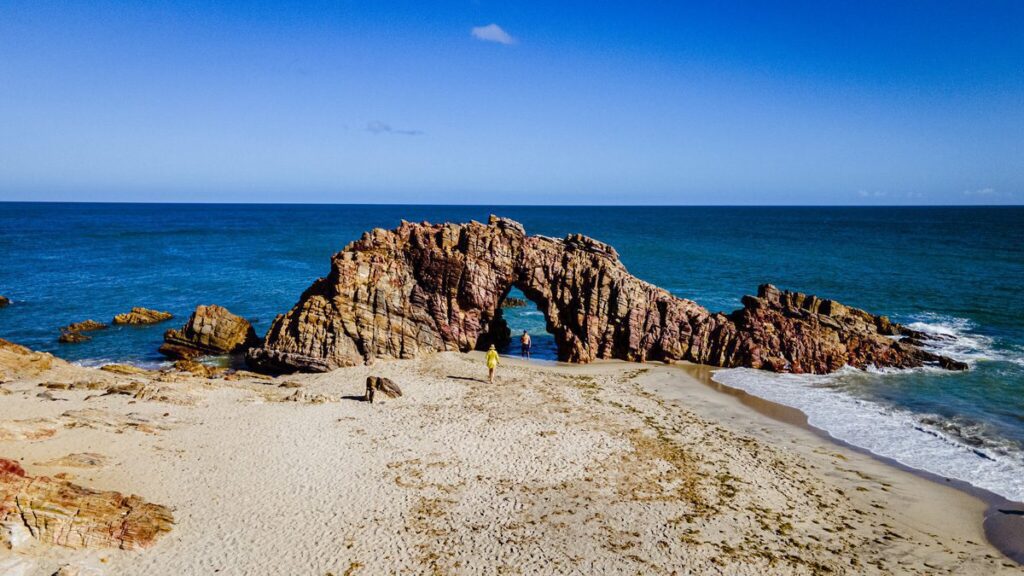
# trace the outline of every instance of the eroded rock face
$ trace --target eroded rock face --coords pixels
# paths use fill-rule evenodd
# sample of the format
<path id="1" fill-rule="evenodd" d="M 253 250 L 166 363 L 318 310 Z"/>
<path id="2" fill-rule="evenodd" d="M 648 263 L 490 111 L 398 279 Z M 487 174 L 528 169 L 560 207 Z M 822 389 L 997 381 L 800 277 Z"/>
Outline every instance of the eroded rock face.
<path id="1" fill-rule="evenodd" d="M 175 359 L 193 359 L 200 356 L 241 353 L 260 342 L 249 321 L 233 314 L 225 308 L 216 305 L 202 306 L 197 307 L 181 330 L 168 330 L 164 337 L 165 343 L 158 349 L 163 354 Z"/>
<path id="2" fill-rule="evenodd" d="M 10 379 L 34 376 L 46 371 L 57 364 L 66 364 L 62 361 L 47 353 L 37 352 L 0 338 L 0 382 Z"/>
<path id="3" fill-rule="evenodd" d="M 130 312 L 116 315 L 113 319 L 113 323 L 117 325 L 147 325 L 159 323 L 173 318 L 172 313 L 154 310 L 141 307 L 133 307 Z"/>
<path id="4" fill-rule="evenodd" d="M 95 491 L 64 481 L 43 477 L 29 477 L 17 462 L 0 458 L 0 543 L 9 548 L 17 548 L 31 540 L 73 548 L 106 548 L 135 549 L 149 547 L 159 537 L 170 530 L 173 524 L 173 515 L 166 507 L 149 503 L 136 496 L 126 496 L 120 493 Z"/>
<path id="5" fill-rule="evenodd" d="M 712 313 L 692 301 L 677 297 L 628 273 L 612 247 L 579 234 L 560 239 L 527 235 L 520 223 L 494 217 L 486 224 L 403 224 L 393 231 L 373 230 L 334 256 L 330 274 L 314 283 L 291 311 L 275 319 L 262 346 L 249 351 L 250 364 L 266 371 L 324 371 L 377 358 L 406 358 L 433 351 L 475 349 L 508 342 L 510 333 L 500 308 L 511 287 L 517 287 L 545 314 L 548 331 L 554 335 L 561 361 L 588 362 L 597 359 L 688 361 L 726 367 L 750 367 L 779 371 L 827 373 L 846 365 L 913 367 L 931 361 L 953 369 L 962 366 L 892 337 L 908 331 L 884 318 L 830 301 L 762 285 L 757 296 L 744 297 L 744 307 L 730 314 Z"/>

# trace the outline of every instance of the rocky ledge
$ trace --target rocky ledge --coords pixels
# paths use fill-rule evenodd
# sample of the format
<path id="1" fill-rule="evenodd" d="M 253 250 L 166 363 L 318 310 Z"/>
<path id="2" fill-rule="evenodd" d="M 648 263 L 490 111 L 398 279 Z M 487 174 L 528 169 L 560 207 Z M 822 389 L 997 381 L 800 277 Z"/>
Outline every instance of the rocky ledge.
<path id="1" fill-rule="evenodd" d="M 116 548 L 128 550 L 149 547 L 160 536 L 170 530 L 173 524 L 172 514 L 166 507 L 149 503 L 136 496 L 126 496 L 120 493 L 95 491 L 67 482 L 47 477 L 29 477 L 16 461 L 0 458 L 0 543 L 12 550 L 34 541 L 74 548 Z"/>
<path id="2" fill-rule="evenodd" d="M 130 312 L 116 315 L 113 319 L 114 325 L 150 325 L 172 319 L 173 315 L 168 312 L 153 310 L 141 307 L 133 307 Z"/>
<path id="3" fill-rule="evenodd" d="M 200 304 L 180 330 L 168 330 L 164 336 L 164 343 L 158 350 L 163 354 L 172 358 L 184 360 L 192 359 L 202 356 L 242 353 L 261 342 L 250 323 L 245 319 L 233 314 L 225 308 L 215 305 L 204 306 Z"/>
<path id="4" fill-rule="evenodd" d="M 91 337 L 82 333 L 85 332 L 101 330 L 108 328 L 106 324 L 89 319 L 81 322 L 76 322 L 60 328 L 61 334 L 57 340 L 62 343 L 79 343 L 91 340 Z"/>
<path id="5" fill-rule="evenodd" d="M 743 297 L 744 307 L 729 314 L 712 313 L 692 301 L 679 298 L 628 273 L 612 247 L 579 234 L 560 239 L 527 235 L 520 223 L 492 216 L 489 223 L 437 224 L 403 222 L 396 230 L 375 229 L 333 256 L 330 274 L 308 288 L 293 309 L 275 319 L 262 346 L 252 348 L 246 356 L 253 367 L 270 372 L 320 371 L 367 362 L 375 358 L 409 358 L 428 352 L 448 350 L 466 351 L 507 342 L 511 334 L 502 314 L 502 304 L 512 287 L 520 289 L 545 315 L 548 331 L 554 335 L 561 361 L 588 362 L 597 359 L 687 361 L 725 367 L 746 367 L 798 373 L 828 373 L 844 366 L 917 367 L 930 362 L 950 369 L 965 369 L 963 364 L 932 353 L 911 342 L 898 340 L 899 335 L 918 336 L 883 317 L 831 301 L 763 285 L 755 296 Z"/>

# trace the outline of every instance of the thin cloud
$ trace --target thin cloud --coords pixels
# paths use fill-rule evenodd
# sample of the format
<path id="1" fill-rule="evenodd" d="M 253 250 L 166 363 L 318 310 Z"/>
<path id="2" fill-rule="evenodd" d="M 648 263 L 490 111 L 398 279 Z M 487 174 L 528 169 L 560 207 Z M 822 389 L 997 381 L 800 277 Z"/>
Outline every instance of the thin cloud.
<path id="1" fill-rule="evenodd" d="M 875 191 L 860 189 L 857 193 L 860 197 L 865 198 L 877 198 L 884 197 L 888 195 L 888 191 L 877 190 L 873 190 Z"/>
<path id="2" fill-rule="evenodd" d="M 965 190 L 962 192 L 963 196 L 971 198 L 976 198 L 983 202 L 986 201 L 1006 201 L 1015 199 L 1015 194 L 1011 192 L 1003 192 L 991 187 L 985 187 L 987 188 Z"/>
<path id="3" fill-rule="evenodd" d="M 470 34 L 475 38 L 482 41 L 493 42 L 499 43 L 505 45 L 512 45 L 517 43 L 517 40 L 496 24 L 494 23 L 485 26 L 473 27 Z"/>
<path id="4" fill-rule="evenodd" d="M 418 130 L 398 129 L 393 127 L 389 124 L 379 121 L 373 121 L 368 123 L 366 130 L 374 135 L 389 134 L 393 135 L 414 136 L 424 135 L 424 131 Z"/>
<path id="5" fill-rule="evenodd" d="M 962 195 L 969 196 L 997 196 L 998 194 L 994 188 L 988 187 L 980 189 L 972 190 L 964 190 Z"/>

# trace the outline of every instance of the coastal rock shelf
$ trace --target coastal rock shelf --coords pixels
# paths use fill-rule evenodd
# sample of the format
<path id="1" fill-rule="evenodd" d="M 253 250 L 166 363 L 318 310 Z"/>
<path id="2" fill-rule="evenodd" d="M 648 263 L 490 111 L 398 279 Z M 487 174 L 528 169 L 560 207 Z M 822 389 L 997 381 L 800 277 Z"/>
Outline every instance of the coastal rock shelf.
<path id="1" fill-rule="evenodd" d="M 330 274 L 314 283 L 291 310 L 275 319 L 263 344 L 246 353 L 251 365 L 272 372 L 325 371 L 381 358 L 411 358 L 427 352 L 450 350 L 466 351 L 509 342 L 510 331 L 502 315 L 502 304 L 512 287 L 517 288 L 543 312 L 562 361 L 587 362 L 597 359 L 687 361 L 725 367 L 746 367 L 796 373 L 829 373 L 849 364 L 862 369 L 872 366 L 910 368 L 932 363 L 951 369 L 965 369 L 963 364 L 927 351 L 913 341 L 921 336 L 879 316 L 832 301 L 762 285 L 755 296 L 744 296 L 742 308 L 729 314 L 713 313 L 692 301 L 679 298 L 628 273 L 611 246 L 581 235 L 569 235 L 563 239 L 527 235 L 521 223 L 492 216 L 488 223 L 438 224 L 404 222 L 394 230 L 375 229 L 333 256 Z"/>
<path id="2" fill-rule="evenodd" d="M 113 319 L 113 323 L 117 325 L 149 325 L 159 323 L 173 318 L 172 314 L 168 312 L 153 310 L 142 307 L 133 307 L 131 311 L 127 313 L 117 314 Z"/>
<path id="3" fill-rule="evenodd" d="M 171 512 L 166 507 L 149 503 L 135 496 L 126 496 L 120 493 L 95 491 L 67 482 L 47 477 L 29 477 L 17 462 L 0 458 L 0 543 L 9 548 L 17 548 L 31 540 L 73 548 L 116 548 L 127 550 L 149 547 L 161 535 L 171 530 L 173 519 Z"/>

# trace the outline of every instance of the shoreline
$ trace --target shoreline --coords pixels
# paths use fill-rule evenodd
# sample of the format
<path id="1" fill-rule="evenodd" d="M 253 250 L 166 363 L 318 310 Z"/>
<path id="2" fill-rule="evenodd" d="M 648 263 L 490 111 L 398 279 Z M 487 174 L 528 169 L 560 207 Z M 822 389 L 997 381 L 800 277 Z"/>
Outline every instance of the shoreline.
<path id="1" fill-rule="evenodd" d="M 723 395 L 735 398 L 743 406 L 766 417 L 806 430 L 835 445 L 869 457 L 897 470 L 913 475 L 937 485 L 951 487 L 983 502 L 986 507 L 981 518 L 986 540 L 1007 557 L 1024 566 L 1024 503 L 1013 501 L 987 490 L 975 486 L 965 481 L 945 477 L 906 465 L 900 462 L 834 437 L 825 430 L 809 424 L 807 415 L 799 409 L 759 397 L 740 389 L 734 388 L 713 380 L 713 372 L 724 368 L 684 363 L 675 365 L 697 381 Z"/>
<path id="2" fill-rule="evenodd" d="M 20 461 L 29 475 L 65 478 L 87 488 L 133 494 L 174 511 L 174 527 L 149 549 L 133 552 L 36 545 L 10 553 L 0 546 L 0 561 L 31 563 L 24 575 L 48 576 L 63 566 L 94 568 L 103 574 L 259 573 L 372 574 L 392 571 L 484 574 L 499 570 L 515 572 L 798 574 L 1011 574 L 1021 569 L 987 541 L 980 520 L 986 505 L 976 497 L 903 471 L 835 443 L 809 430 L 757 412 L 701 381 L 698 367 L 608 362 L 573 365 L 503 358 L 495 385 L 487 384 L 482 353 L 446 353 L 409 360 L 390 360 L 318 374 L 295 374 L 273 378 L 242 372 L 236 377 L 201 377 L 193 373 L 86 369 L 55 360 L 51 369 L 18 375 L 6 383 L 0 416 L 0 456 Z M 361 401 L 367 375 L 391 378 L 405 394 L 372 405 Z M 71 455 L 85 453 L 99 464 L 73 465 Z M 124 395 L 126 384 L 141 383 L 141 393 Z M 38 425 L 54 432 L 32 436 Z"/>

